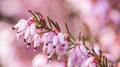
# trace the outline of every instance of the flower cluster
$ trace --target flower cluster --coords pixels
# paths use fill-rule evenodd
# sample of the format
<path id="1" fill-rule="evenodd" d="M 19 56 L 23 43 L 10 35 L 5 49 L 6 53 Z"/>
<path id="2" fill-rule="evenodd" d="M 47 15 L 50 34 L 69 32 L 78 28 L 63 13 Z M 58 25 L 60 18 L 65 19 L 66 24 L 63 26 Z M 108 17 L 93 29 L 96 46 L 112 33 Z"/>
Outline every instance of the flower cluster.
<path id="1" fill-rule="evenodd" d="M 86 48 L 85 47 L 81 42 L 76 42 L 78 43 L 74 44 L 75 46 L 71 49 L 70 54 L 68 60 L 68 66 L 71 67 L 96 67 L 95 63 L 94 62 L 95 58 L 91 56 L 90 58 Z"/>
<path id="2" fill-rule="evenodd" d="M 100 67 L 100 66 L 104 67 L 108 67 L 108 63 L 109 64 L 106 58 L 102 56 L 102 53 L 98 54 L 99 50 L 97 50 L 97 52 L 92 49 L 88 49 L 88 47 L 86 47 L 84 42 L 85 42 L 84 38 L 83 36 L 83 40 L 84 41 L 80 40 L 81 39 L 81 35 L 79 35 L 79 39 L 77 40 L 75 38 L 71 33 L 66 23 L 66 26 L 68 33 L 63 33 L 60 28 L 57 22 L 55 22 L 51 19 L 48 16 L 47 19 L 49 21 L 46 21 L 42 15 L 38 12 L 33 13 L 32 11 L 28 11 L 34 16 L 27 20 L 26 19 L 22 19 L 11 29 L 16 30 L 17 30 L 17 38 L 20 38 L 18 37 L 23 36 L 24 38 L 25 45 L 27 42 L 27 47 L 29 47 L 32 43 L 34 47 L 34 51 L 36 51 L 37 47 L 40 47 L 38 46 L 43 45 L 43 49 L 42 47 L 43 53 L 45 53 L 47 55 L 49 60 L 50 60 L 55 56 L 57 56 L 57 60 L 59 60 L 59 61 L 66 55 L 68 55 L 68 58 L 65 59 L 68 59 L 68 67 Z M 81 43 L 82 42 L 84 43 Z"/>
<path id="3" fill-rule="evenodd" d="M 15 28 L 17 31 L 17 35 L 16 33 L 17 37 L 17 40 L 20 36 L 24 36 L 24 43 L 27 43 L 28 46 L 26 47 L 29 47 L 30 43 L 31 45 L 33 41 L 34 43 L 34 48 L 36 49 L 37 46 L 39 46 L 41 41 L 40 40 L 40 35 L 37 34 L 37 30 L 35 24 L 36 23 L 33 18 L 33 17 L 27 20 L 25 19 L 21 19 L 12 29 L 14 30 Z"/>
<path id="4" fill-rule="evenodd" d="M 65 35 L 61 32 L 56 33 L 53 31 L 54 32 L 49 32 L 42 35 L 44 36 L 45 34 L 46 37 L 44 43 L 43 52 L 46 53 L 47 53 L 49 59 L 51 59 L 54 53 L 56 53 L 58 56 L 58 60 L 62 59 L 61 58 L 66 52 L 69 46 L 68 42 L 69 41 L 65 40 Z"/>
<path id="5" fill-rule="evenodd" d="M 42 15 L 40 13 L 36 13 L 36 16 L 35 14 L 30 11 L 33 15 L 34 14 L 34 16 L 27 20 L 23 19 L 22 19 L 12 28 L 17 30 L 17 38 L 18 38 L 23 35 L 24 37 L 24 42 L 28 44 L 28 46 L 31 44 L 35 45 L 34 46 L 34 51 L 36 50 L 38 46 L 40 46 L 41 43 L 43 43 L 43 52 L 46 53 L 47 53 L 49 59 L 51 59 L 54 54 L 56 53 L 58 56 L 58 60 L 62 59 L 61 58 L 66 52 L 69 46 L 68 42 L 65 38 L 65 34 L 61 32 L 58 26 L 57 26 L 54 28 L 49 28 L 46 24 L 46 22 Z M 53 24 L 56 25 L 54 21 L 53 23 L 53 21 L 48 18 L 50 21 L 50 22 L 52 21 Z M 45 32 L 47 33 L 44 33 Z"/>

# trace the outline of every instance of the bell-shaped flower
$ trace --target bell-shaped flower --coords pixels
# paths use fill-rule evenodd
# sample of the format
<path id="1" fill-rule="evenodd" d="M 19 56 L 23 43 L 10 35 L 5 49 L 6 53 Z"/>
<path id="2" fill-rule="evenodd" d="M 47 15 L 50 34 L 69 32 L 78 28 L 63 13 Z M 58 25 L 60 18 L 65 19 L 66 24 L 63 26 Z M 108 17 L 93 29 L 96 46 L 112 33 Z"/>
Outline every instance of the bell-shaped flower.
<path id="1" fill-rule="evenodd" d="M 96 67 L 96 66 L 93 61 L 96 59 L 93 57 L 89 57 L 87 60 L 82 63 L 81 67 L 90 67 L 91 66 Z"/>
<path id="2" fill-rule="evenodd" d="M 53 44 L 53 48 L 57 48 L 56 47 L 58 43 L 58 36 L 56 34 L 53 38 L 52 42 Z"/>
<path id="3" fill-rule="evenodd" d="M 52 43 L 49 43 L 47 49 L 47 54 L 49 59 L 51 60 L 55 52 L 55 49 L 53 49 Z"/>
<path id="4" fill-rule="evenodd" d="M 58 57 L 56 58 L 59 60 L 61 60 L 62 56 L 63 58 L 64 53 L 64 49 L 60 43 L 58 43 L 56 47 L 56 53 Z"/>
<path id="5" fill-rule="evenodd" d="M 25 19 L 18 20 L 20 21 L 14 26 L 13 25 L 13 29 L 16 29 L 17 31 L 17 38 L 18 38 L 23 35 L 24 39 L 24 42 L 28 44 L 27 47 L 35 40 L 32 39 L 36 39 L 34 37 L 34 35 L 37 35 L 34 33 L 38 33 L 36 31 L 35 22 L 33 18 L 31 18 L 27 20 Z"/>
<path id="6" fill-rule="evenodd" d="M 44 33 L 41 37 L 41 41 L 42 43 L 46 42 L 47 38 L 47 37 L 49 33 Z"/>
<path id="7" fill-rule="evenodd" d="M 36 50 L 39 45 L 40 47 L 41 40 L 41 36 L 39 34 L 35 34 L 34 37 L 33 41 L 34 39 L 34 52 Z"/>
<path id="8" fill-rule="evenodd" d="M 24 19 L 20 19 L 22 20 L 19 20 L 17 24 L 13 26 L 12 30 L 13 29 L 17 29 L 20 28 L 22 24 L 27 22 L 28 21 Z"/>
<path id="9" fill-rule="evenodd" d="M 30 32 L 31 36 L 34 36 L 36 30 L 35 23 L 32 23 L 30 27 Z"/>
<path id="10" fill-rule="evenodd" d="M 87 51 L 85 47 L 82 47 L 84 46 L 79 44 L 79 43 L 77 44 L 76 45 L 74 48 L 72 48 L 70 53 L 68 62 L 68 66 L 73 67 L 81 67 L 81 65 L 86 59 L 87 58 L 86 54 L 87 56 L 86 52 L 83 51 Z M 71 63 L 71 64 L 70 65 L 70 63 Z"/>
<path id="11" fill-rule="evenodd" d="M 26 42 L 29 38 L 30 34 L 30 27 L 27 27 L 27 28 L 24 35 L 24 39 Z"/>
<path id="12" fill-rule="evenodd" d="M 81 44 L 80 47 L 81 52 L 84 58 L 87 58 L 88 54 L 87 50 L 83 44 Z"/>
<path id="13" fill-rule="evenodd" d="M 17 31 L 18 33 L 26 29 L 27 26 L 28 28 L 28 22 L 26 21 L 24 21 Z"/>
<path id="14" fill-rule="evenodd" d="M 78 59 L 76 51 L 73 49 L 72 49 L 68 58 L 68 67 L 75 67 L 76 63 L 77 63 L 77 59 Z"/>
<path id="15" fill-rule="evenodd" d="M 47 38 L 43 38 L 46 39 L 44 41 L 44 45 L 48 45 L 48 43 L 51 43 L 53 38 L 55 34 L 55 33 L 51 31 L 52 32 L 44 33 L 43 35 Z M 44 34 L 45 34 L 46 35 L 44 35 Z"/>
<path id="16" fill-rule="evenodd" d="M 64 38 L 64 34 L 60 32 L 59 31 L 58 36 L 59 40 L 63 47 L 64 46 L 65 46 Z"/>

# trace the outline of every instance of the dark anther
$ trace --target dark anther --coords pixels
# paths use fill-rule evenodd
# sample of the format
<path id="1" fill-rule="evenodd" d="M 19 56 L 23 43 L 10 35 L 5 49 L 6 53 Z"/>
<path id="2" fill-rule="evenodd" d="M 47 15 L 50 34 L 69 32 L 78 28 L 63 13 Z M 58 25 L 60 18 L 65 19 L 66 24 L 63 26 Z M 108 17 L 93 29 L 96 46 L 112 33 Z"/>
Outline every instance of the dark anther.
<path id="1" fill-rule="evenodd" d="M 26 39 L 24 39 L 24 42 L 26 42 Z"/>
<path id="2" fill-rule="evenodd" d="M 52 58 L 49 58 L 49 60 L 52 60 Z"/>
<path id="3" fill-rule="evenodd" d="M 30 45 L 30 43 L 27 44 Z"/>
<path id="4" fill-rule="evenodd" d="M 61 45 L 64 47 L 65 45 L 66 44 Z"/>
<path id="5" fill-rule="evenodd" d="M 51 54 L 47 53 L 48 56 Z"/>
<path id="6" fill-rule="evenodd" d="M 37 49 L 37 47 L 34 47 L 34 49 Z"/>
<path id="7" fill-rule="evenodd" d="M 56 46 L 53 46 L 53 48 L 56 48 Z"/>
<path id="8" fill-rule="evenodd" d="M 46 46 L 48 46 L 48 43 L 46 43 Z"/>
<path id="9" fill-rule="evenodd" d="M 14 28 L 13 26 L 12 30 L 16 29 Z"/>
<path id="10" fill-rule="evenodd" d="M 19 33 L 18 31 L 17 33 Z"/>

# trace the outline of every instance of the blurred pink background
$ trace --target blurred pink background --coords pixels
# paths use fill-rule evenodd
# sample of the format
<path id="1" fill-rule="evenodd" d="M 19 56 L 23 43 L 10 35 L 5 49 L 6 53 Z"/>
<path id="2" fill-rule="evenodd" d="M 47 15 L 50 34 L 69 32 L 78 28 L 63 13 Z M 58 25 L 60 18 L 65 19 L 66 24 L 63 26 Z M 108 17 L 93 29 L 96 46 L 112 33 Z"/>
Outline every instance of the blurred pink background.
<path id="1" fill-rule="evenodd" d="M 27 45 L 23 44 L 23 40 L 22 37 L 18 40 L 16 39 L 16 35 L 15 31 L 12 30 L 13 25 L 15 25 L 19 19 L 24 18 L 28 19 L 31 15 L 27 10 L 38 11 L 45 16 L 44 17 L 48 16 L 59 23 L 63 32 L 67 32 L 66 31 L 64 23 L 67 22 L 69 26 L 70 29 L 74 35 L 78 35 L 79 32 L 82 32 L 82 36 L 83 35 L 91 39 L 88 41 L 89 45 L 93 45 L 96 44 L 100 45 L 101 49 L 105 52 L 105 54 L 108 58 L 110 60 L 114 63 L 115 63 L 115 67 L 120 67 L 120 22 L 120 0 L 0 0 L 0 67 L 45 67 L 50 67 L 53 65 L 51 64 L 46 64 L 46 57 L 43 55 L 38 53 L 41 53 L 41 47 L 38 48 L 36 52 L 33 52 L 33 49 L 30 45 L 30 48 L 26 48 L 26 46 Z M 63 63 L 59 63 L 56 67 L 65 67 Z M 36 60 L 35 61 L 36 55 L 40 61 Z M 43 58 L 43 62 L 39 62 L 42 61 L 41 58 Z M 76 38 L 79 36 L 75 36 Z M 55 62 L 56 64 L 59 62 Z"/>

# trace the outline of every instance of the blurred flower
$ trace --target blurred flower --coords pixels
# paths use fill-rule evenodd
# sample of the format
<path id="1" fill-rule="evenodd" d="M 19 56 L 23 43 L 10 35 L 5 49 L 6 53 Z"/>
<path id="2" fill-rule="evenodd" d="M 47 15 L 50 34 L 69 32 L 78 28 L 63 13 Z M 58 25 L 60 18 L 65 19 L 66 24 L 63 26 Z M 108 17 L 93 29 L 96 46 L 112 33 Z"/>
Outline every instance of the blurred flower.
<path id="1" fill-rule="evenodd" d="M 65 67 L 63 63 L 61 62 L 54 61 L 49 63 L 48 62 L 47 57 L 46 56 L 42 54 L 39 54 L 35 56 L 32 62 L 32 67 Z"/>
<path id="2" fill-rule="evenodd" d="M 120 12 L 114 9 L 113 8 L 110 12 L 110 15 L 109 16 L 112 21 L 116 24 L 120 24 L 120 18 L 119 20 L 120 16 Z"/>

